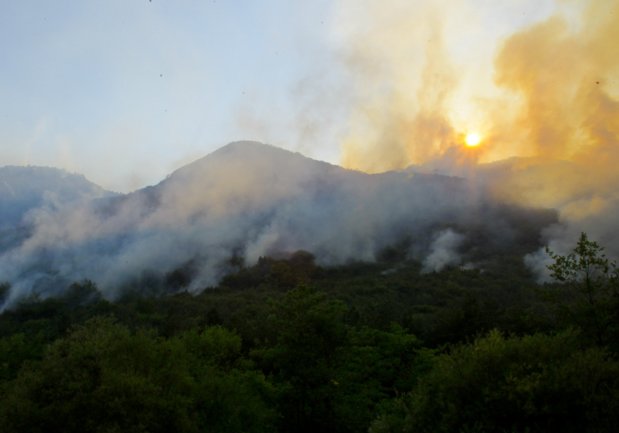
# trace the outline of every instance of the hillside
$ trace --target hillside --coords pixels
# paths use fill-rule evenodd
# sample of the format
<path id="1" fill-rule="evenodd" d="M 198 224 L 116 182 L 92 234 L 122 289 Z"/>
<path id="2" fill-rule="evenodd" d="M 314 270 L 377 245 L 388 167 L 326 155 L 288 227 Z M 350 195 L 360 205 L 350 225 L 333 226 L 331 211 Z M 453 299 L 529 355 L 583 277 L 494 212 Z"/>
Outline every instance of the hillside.
<path id="1" fill-rule="evenodd" d="M 485 185 L 462 178 L 406 171 L 370 175 L 348 170 L 259 143 L 243 142 L 229 145 L 178 170 L 158 184 L 124 195 L 88 195 L 31 208 L 20 221 L 25 231 L 0 256 L 0 303 L 0 431 L 13 432 L 50 431 L 275 432 L 514 431 L 614 432 L 618 423 L 619 381 L 616 266 L 604 257 L 602 248 L 583 235 L 571 256 L 552 255 L 555 276 L 565 276 L 561 284 L 538 284 L 522 257 L 540 248 L 542 231 L 557 222 L 556 212 L 499 202 Z M 581 280 L 583 266 L 594 266 L 595 280 Z"/>
<path id="2" fill-rule="evenodd" d="M 45 167 L 31 167 L 5 166 L 0 168 L 0 229 L 19 224 L 28 211 L 44 206 L 53 207 L 59 207 L 76 202 L 113 195 L 113 194 L 92 183 L 83 176 L 69 173 L 60 169 Z"/>
<path id="3" fill-rule="evenodd" d="M 27 299 L 0 316 L 0 430 L 6 432 L 58 431 L 69 432 L 96 431 L 201 432 L 339 432 L 508 431 L 612 433 L 619 424 L 619 360 L 616 283 L 609 272 L 599 274 L 595 303 L 589 303 L 577 278 L 563 284 L 537 285 L 521 261 L 502 256 L 493 270 L 447 268 L 439 272 L 423 273 L 419 262 L 399 259 L 394 253 L 375 262 L 321 267 L 308 252 L 298 252 L 286 258 L 261 258 L 254 266 L 240 267 L 219 285 L 194 296 L 186 292 L 162 296 L 141 291 L 126 292 L 114 302 L 107 302 L 92 281 L 78 282 L 57 298 Z M 577 249 L 601 260 L 601 251 L 585 238 Z M 182 283 L 185 275 L 180 271 L 168 275 L 169 284 Z"/>
<path id="4" fill-rule="evenodd" d="M 100 198 L 112 197 L 114 193 L 109 192 L 87 180 L 83 175 L 72 174 L 60 169 L 45 167 L 31 167 L 6 166 L 0 168 L 0 253 L 17 247 L 25 241 L 31 235 L 39 217 L 44 212 L 55 211 L 69 207 L 81 205 Z"/>
<path id="5" fill-rule="evenodd" d="M 108 298 L 118 297 L 126 288 L 149 286 L 178 269 L 190 269 L 186 288 L 194 293 L 216 284 L 225 275 L 235 269 L 230 263 L 255 264 L 260 257 L 305 250 L 313 254 L 320 265 L 331 266 L 357 261 L 374 261 L 389 248 L 398 247 L 402 258 L 412 258 L 422 262 L 425 271 L 436 271 L 448 266 L 482 267 L 499 254 L 525 255 L 539 248 L 541 229 L 556 220 L 555 213 L 502 204 L 465 179 L 438 175 L 395 172 L 373 175 L 348 170 L 267 145 L 254 142 L 237 142 L 228 145 L 174 172 L 159 184 L 125 195 L 75 202 L 70 206 L 42 206 L 31 219 L 28 238 L 0 256 L 0 272 L 12 286 L 11 300 L 34 293 L 44 296 L 62 292 L 71 282 L 87 278 L 96 282 Z"/>

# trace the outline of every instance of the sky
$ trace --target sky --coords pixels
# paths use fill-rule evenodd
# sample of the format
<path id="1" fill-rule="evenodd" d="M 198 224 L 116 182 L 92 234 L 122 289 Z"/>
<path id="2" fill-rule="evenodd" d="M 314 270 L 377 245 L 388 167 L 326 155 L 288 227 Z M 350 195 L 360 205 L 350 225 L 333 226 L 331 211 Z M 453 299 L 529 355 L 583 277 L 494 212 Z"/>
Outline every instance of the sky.
<path id="1" fill-rule="evenodd" d="M 256 244 L 245 255 L 255 259 L 275 245 L 312 250 L 316 236 L 307 231 L 306 244 L 285 244 L 306 229 L 317 229 L 330 249 L 350 246 L 354 255 L 364 252 L 356 246 L 388 241 L 394 214 L 423 232 L 422 220 L 443 228 L 460 218 L 495 229 L 508 240 L 511 231 L 492 215 L 464 207 L 436 220 L 435 208 L 446 209 L 464 198 L 476 206 L 486 201 L 555 210 L 559 221 L 543 229 L 539 240 L 553 251 L 566 254 L 583 231 L 606 247 L 609 257 L 619 260 L 619 0 L 213 0 L 209 1 L 175 0 L 0 0 L 0 165 L 54 166 L 81 174 L 109 191 L 127 192 L 162 181 L 171 172 L 236 140 L 255 140 L 299 152 L 310 157 L 370 173 L 403 169 L 412 188 L 380 191 L 376 201 L 355 205 L 345 187 L 341 198 L 331 202 L 341 213 L 298 204 L 292 197 L 303 199 L 307 182 L 289 185 L 302 168 L 272 159 L 272 151 L 249 152 L 250 146 L 236 146 L 243 153 L 221 152 L 200 165 L 192 188 L 181 182 L 155 218 L 142 221 L 141 202 L 132 201 L 110 222 L 91 212 L 91 205 L 57 211 L 53 193 L 43 207 L 25 215 L 36 226 L 32 237 L 0 262 L 0 267 L 16 275 L 33 268 L 30 261 L 57 245 L 78 245 L 75 250 L 60 248 L 54 262 L 76 264 L 71 255 L 116 274 L 111 259 L 127 272 L 164 259 L 177 248 L 187 254 L 210 245 L 209 258 L 228 259 L 237 240 Z M 248 202 L 260 209 L 281 191 L 287 191 L 287 206 L 280 206 L 266 226 L 238 225 L 236 219 L 216 218 L 227 225 L 204 231 L 209 215 L 231 206 L 234 215 L 261 220 L 262 212 L 235 212 L 235 206 Z M 467 191 L 431 193 L 418 171 L 466 177 Z M 140 241 L 102 255 L 97 241 L 133 228 Z M 464 238 L 456 231 L 443 233 L 435 241 L 437 251 L 458 249 Z M 548 256 L 543 248 L 523 258 L 538 275 L 544 276 Z M 215 174 L 220 183 L 210 190 L 204 182 Z M 232 153 L 231 165 L 222 164 L 217 155 Z M 230 191 L 248 200 L 225 199 Z M 93 248 L 91 256 L 80 254 L 80 247 Z M 385 227 L 387 235 L 376 233 L 375 227 Z M 153 220 L 163 231 L 150 231 Z M 423 200 L 414 200 L 418 187 Z M 338 241 L 343 232 L 350 242 Z M 274 183 L 263 182 L 265 172 Z"/>
<path id="2" fill-rule="evenodd" d="M 435 134 L 425 135 L 428 129 L 442 131 L 444 119 L 457 134 L 488 130 L 482 106 L 500 93 L 495 69 L 498 54 L 510 36 L 561 13 L 568 26 L 578 26 L 579 2 L 572 0 L 318 0 L 307 1 L 257 0 L 90 0 L 86 1 L 0 0 L 0 165 L 30 165 L 53 166 L 80 173 L 107 189 L 125 192 L 158 182 L 173 170 L 232 141 L 250 139 L 270 143 L 318 159 L 368 171 L 379 171 L 427 161 L 437 147 Z M 429 121 L 411 129 L 422 146 L 404 150 L 381 144 L 399 141 L 390 136 L 401 128 L 396 110 L 426 114 L 440 108 L 443 118 L 416 116 L 413 122 Z M 510 156 L 509 152 L 493 152 L 488 159 Z"/>

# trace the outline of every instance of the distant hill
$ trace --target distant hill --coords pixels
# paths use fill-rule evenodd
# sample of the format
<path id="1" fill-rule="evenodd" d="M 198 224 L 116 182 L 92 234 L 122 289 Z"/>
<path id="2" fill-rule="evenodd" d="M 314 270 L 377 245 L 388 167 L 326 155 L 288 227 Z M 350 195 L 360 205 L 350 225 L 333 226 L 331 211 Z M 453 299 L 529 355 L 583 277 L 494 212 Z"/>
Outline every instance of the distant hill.
<path id="1" fill-rule="evenodd" d="M 0 168 L 0 228 L 19 224 L 28 211 L 43 206 L 59 206 L 80 201 L 113 195 L 90 181 L 81 175 L 72 174 L 60 169 L 45 167 L 32 167 L 6 166 Z"/>
<path id="2" fill-rule="evenodd" d="M 55 190 L 41 195 L 40 204 L 57 196 L 72 196 L 87 200 L 68 206 L 47 206 L 37 211 L 26 240 L 17 244 L 0 257 L 0 274 L 13 285 L 12 296 L 17 297 L 34 292 L 45 295 L 62 291 L 70 282 L 85 278 L 93 279 L 108 297 L 115 297 L 123 290 L 157 286 L 170 273 L 183 268 L 190 277 L 185 289 L 196 292 L 216 283 L 239 264 L 253 265 L 260 257 L 303 250 L 313 253 L 320 265 L 334 265 L 357 261 L 375 261 L 395 246 L 399 257 L 419 260 L 428 273 L 449 266 L 481 266 L 497 254 L 525 254 L 539 247 L 541 229 L 557 219 L 553 212 L 509 206 L 498 202 L 477 185 L 462 178 L 405 172 L 393 172 L 371 175 L 313 160 L 298 154 L 260 143 L 244 141 L 232 143 L 174 172 L 158 184 L 129 194 L 112 196 L 84 180 L 81 190 L 69 179 L 65 195 Z"/>

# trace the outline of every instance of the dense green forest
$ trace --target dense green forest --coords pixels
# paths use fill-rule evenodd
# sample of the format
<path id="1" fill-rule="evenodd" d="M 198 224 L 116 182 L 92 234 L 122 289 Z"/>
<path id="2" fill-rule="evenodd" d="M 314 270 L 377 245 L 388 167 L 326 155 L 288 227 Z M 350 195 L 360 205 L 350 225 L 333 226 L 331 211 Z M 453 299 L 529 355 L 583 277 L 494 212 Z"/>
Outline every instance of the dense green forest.
<path id="1" fill-rule="evenodd" d="M 139 281 L 114 303 L 103 299 L 92 281 L 75 282 L 60 298 L 27 299 L 0 315 L 0 432 L 376 432 L 619 432 L 619 286 L 617 270 L 597 244 L 582 236 L 571 254 L 564 256 L 551 253 L 553 284 L 536 284 L 519 255 L 501 254 L 477 269 L 450 268 L 436 273 L 422 273 L 420 264 L 404 257 L 397 249 L 387 251 L 377 263 L 357 263 L 328 268 L 317 266 L 311 254 L 301 251 L 285 259 L 262 258 L 254 267 L 241 267 L 218 285 L 195 296 L 178 290 L 188 280 L 187 269 L 179 269 L 160 282 Z M 0 297 L 8 291 L 7 283 L 0 288 Z"/>

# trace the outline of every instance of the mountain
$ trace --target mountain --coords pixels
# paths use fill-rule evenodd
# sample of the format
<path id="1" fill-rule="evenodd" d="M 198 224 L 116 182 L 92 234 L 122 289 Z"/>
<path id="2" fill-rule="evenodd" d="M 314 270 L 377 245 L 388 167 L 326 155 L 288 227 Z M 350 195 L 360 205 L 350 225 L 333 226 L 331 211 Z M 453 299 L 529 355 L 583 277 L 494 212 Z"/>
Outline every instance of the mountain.
<path id="1" fill-rule="evenodd" d="M 345 169 L 271 146 L 254 142 L 235 142 L 174 172 L 158 184 L 128 194 L 80 202 L 76 205 L 39 208 L 31 221 L 29 237 L 0 256 L 0 275 L 12 284 L 11 300 L 34 292 L 45 296 L 63 291 L 70 282 L 85 278 L 93 279 L 108 297 L 118 296 L 122 291 L 157 286 L 176 270 L 181 269 L 190 277 L 185 289 L 197 291 L 215 283 L 233 269 L 233 263 L 253 264 L 262 256 L 305 250 L 311 252 L 321 265 L 377 260 L 389 247 L 398 246 L 401 257 L 419 260 L 428 272 L 448 266 L 482 266 L 495 254 L 525 254 L 538 248 L 540 229 L 556 220 L 554 213 L 505 205 L 497 201 L 482 188 L 462 178 L 437 175 L 394 172 L 372 175 Z"/>
<path id="2" fill-rule="evenodd" d="M 46 167 L 31 167 L 6 166 L 0 168 L 0 227 L 14 226 L 20 223 L 28 211 L 44 206 L 60 206 L 72 203 L 111 195 L 111 193 L 89 181 L 82 175 L 72 174 L 59 169 Z"/>
<path id="3" fill-rule="evenodd" d="M 94 199 L 109 197 L 115 195 L 89 181 L 82 175 L 72 174 L 60 169 L 45 167 L 32 167 L 5 166 L 0 168 L 0 253 L 19 246 L 31 235 L 37 219 L 40 212 L 67 208 L 89 202 Z"/>

